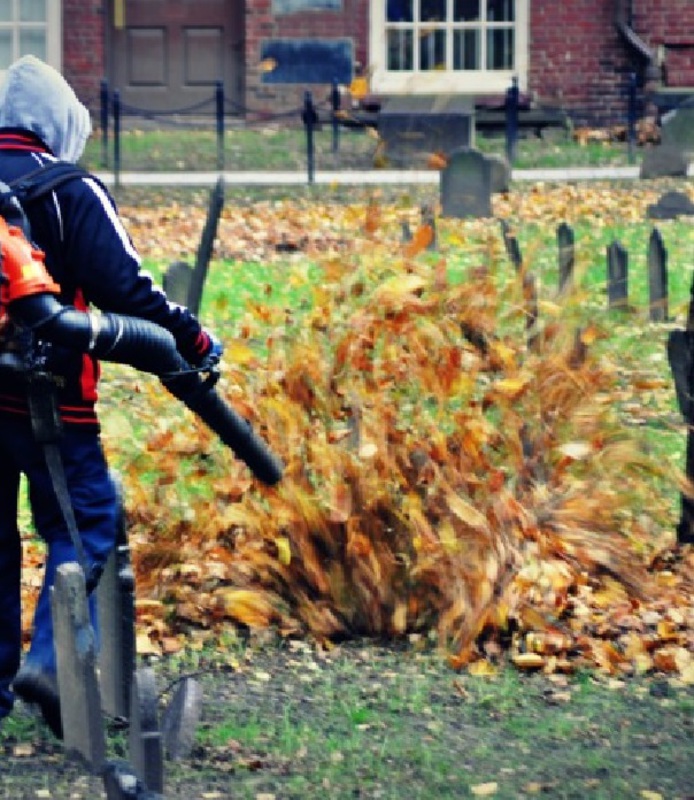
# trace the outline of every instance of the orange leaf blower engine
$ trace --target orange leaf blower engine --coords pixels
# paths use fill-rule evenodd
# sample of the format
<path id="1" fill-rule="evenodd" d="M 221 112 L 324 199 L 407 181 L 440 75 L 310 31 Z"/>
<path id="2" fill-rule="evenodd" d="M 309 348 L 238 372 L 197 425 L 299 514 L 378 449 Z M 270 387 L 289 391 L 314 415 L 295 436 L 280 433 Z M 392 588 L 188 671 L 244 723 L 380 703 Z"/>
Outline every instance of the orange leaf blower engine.
<path id="1" fill-rule="evenodd" d="M 31 368 L 31 358 L 26 356 L 35 341 L 52 343 L 108 361 L 127 364 L 141 371 L 157 375 L 167 390 L 199 416 L 263 483 L 274 485 L 280 480 L 284 467 L 249 424 L 218 393 L 214 386 L 218 373 L 215 365 L 192 368 L 178 352 L 174 338 L 169 331 L 150 321 L 109 312 L 99 313 L 78 310 L 59 301 L 60 288 L 46 269 L 43 252 L 32 245 L 25 233 L 29 223 L 16 202 L 11 210 L 22 226 L 10 224 L 0 215 L 0 368 L 24 371 Z"/>

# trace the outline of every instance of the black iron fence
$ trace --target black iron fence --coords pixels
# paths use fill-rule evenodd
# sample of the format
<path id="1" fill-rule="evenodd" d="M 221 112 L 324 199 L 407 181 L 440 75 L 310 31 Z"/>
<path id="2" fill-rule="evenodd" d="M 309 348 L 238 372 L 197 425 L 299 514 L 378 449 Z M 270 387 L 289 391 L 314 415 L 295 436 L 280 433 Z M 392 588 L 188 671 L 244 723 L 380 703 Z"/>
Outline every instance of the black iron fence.
<path id="1" fill-rule="evenodd" d="M 261 120 L 264 125 L 275 122 L 302 124 L 305 135 L 305 164 L 308 183 L 314 183 L 316 163 L 316 136 L 318 132 L 328 130 L 331 137 L 331 152 L 337 154 L 340 148 L 340 129 L 347 127 L 372 127 L 378 130 L 378 114 L 362 115 L 341 109 L 341 91 L 335 79 L 326 97 L 316 103 L 312 90 L 305 91 L 302 106 L 274 113 L 244 107 L 226 98 L 223 81 L 217 81 L 210 96 L 204 100 L 188 106 L 165 110 L 156 110 L 137 107 L 123 102 L 119 88 L 113 90 L 105 79 L 101 84 L 98 101 L 101 139 L 101 167 L 113 169 L 117 184 L 122 167 L 121 142 L 124 118 L 128 117 L 151 122 L 163 128 L 200 126 L 202 119 L 214 120 L 216 135 L 216 170 L 225 170 L 225 135 L 227 118 Z M 505 153 L 509 165 L 513 166 L 516 160 L 518 142 L 524 127 L 536 125 L 523 119 L 525 109 L 516 77 L 506 92 L 503 104 L 503 118 L 499 125 L 505 130 Z M 634 162 L 639 101 L 636 74 L 628 75 L 624 91 L 627 138 L 630 163 Z"/>

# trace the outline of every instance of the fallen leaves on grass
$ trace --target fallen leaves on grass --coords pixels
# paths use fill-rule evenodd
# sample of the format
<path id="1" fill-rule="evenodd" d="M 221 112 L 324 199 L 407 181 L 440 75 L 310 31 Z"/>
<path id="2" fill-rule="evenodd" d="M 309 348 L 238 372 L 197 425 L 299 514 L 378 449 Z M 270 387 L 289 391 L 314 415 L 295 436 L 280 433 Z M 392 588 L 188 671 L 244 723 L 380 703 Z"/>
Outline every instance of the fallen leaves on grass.
<path id="1" fill-rule="evenodd" d="M 286 464 L 286 476 L 275 490 L 255 485 L 241 464 L 219 452 L 213 437 L 196 421 L 173 412 L 157 387 L 143 380 L 133 398 L 145 438 L 137 443 L 107 440 L 122 466 L 139 594 L 168 610 L 140 620 L 148 647 L 161 650 L 177 632 L 200 628 L 214 633 L 229 624 L 277 627 L 285 636 L 309 635 L 321 641 L 362 634 L 393 637 L 434 632 L 455 667 L 487 673 L 507 654 L 519 668 L 563 673 L 585 664 L 615 675 L 658 670 L 691 681 L 694 640 L 694 553 L 668 554 L 673 539 L 658 487 L 677 478 L 646 454 L 635 431 L 625 427 L 614 400 L 623 395 L 617 370 L 590 354 L 595 328 L 583 337 L 557 323 L 527 349 L 522 278 L 501 281 L 492 248 L 485 267 L 474 267 L 462 284 L 441 280 L 443 259 L 434 271 L 420 256 L 429 241 L 425 231 L 403 246 L 396 237 L 402 216 L 373 202 L 366 208 L 282 210 L 280 225 L 269 208 L 226 211 L 219 246 L 264 256 L 275 251 L 276 238 L 301 233 L 322 272 L 305 324 L 288 326 L 286 310 L 256 305 L 252 322 L 229 350 L 247 353 L 241 364 L 229 363 L 219 389 L 259 427 Z M 135 231 L 157 257 L 162 257 L 163 224 L 180 225 L 176 210 L 130 214 Z M 525 199 L 528 217 L 547 215 L 543 192 Z M 577 201 L 569 186 L 555 203 L 552 214 L 570 210 Z M 180 492 L 180 482 L 205 484 L 206 492 Z M 264 353 L 254 361 L 251 340 L 263 341 Z M 193 233 L 178 226 L 181 247 Z M 601 208 L 599 191 L 584 203 Z"/>

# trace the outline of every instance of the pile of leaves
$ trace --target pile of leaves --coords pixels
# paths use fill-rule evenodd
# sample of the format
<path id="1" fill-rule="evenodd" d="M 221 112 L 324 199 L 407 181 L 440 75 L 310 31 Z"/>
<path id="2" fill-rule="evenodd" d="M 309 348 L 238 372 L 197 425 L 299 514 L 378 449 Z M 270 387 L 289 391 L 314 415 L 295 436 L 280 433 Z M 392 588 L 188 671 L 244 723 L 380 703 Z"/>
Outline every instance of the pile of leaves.
<path id="1" fill-rule="evenodd" d="M 196 419 L 176 417 L 158 385 L 142 379 L 130 401 L 138 407 L 140 456 L 135 457 L 125 429 L 111 430 L 110 449 L 121 462 L 137 576 L 141 652 L 170 652 L 201 630 L 214 637 L 230 625 L 277 629 L 284 636 L 309 636 L 324 643 L 356 635 L 380 637 L 434 636 L 456 666 L 485 674 L 508 657 L 521 668 L 568 671 L 587 664 L 614 673 L 661 670 L 694 682 L 694 555 L 689 547 L 674 551 L 671 512 L 661 493 L 664 484 L 684 483 L 649 456 L 635 430 L 625 426 L 619 412 L 618 370 L 592 352 L 602 333 L 595 324 L 576 325 L 568 312 L 535 331 L 528 348 L 523 276 L 509 277 L 495 240 L 462 280 L 451 281 L 447 259 L 426 253 L 433 231 L 423 225 L 408 243 L 400 245 L 381 208 L 373 205 L 352 212 L 350 248 L 316 257 L 322 273 L 304 310 L 255 305 L 227 347 L 227 365 L 220 391 L 259 429 L 287 466 L 284 480 L 273 489 L 260 486 Z"/>

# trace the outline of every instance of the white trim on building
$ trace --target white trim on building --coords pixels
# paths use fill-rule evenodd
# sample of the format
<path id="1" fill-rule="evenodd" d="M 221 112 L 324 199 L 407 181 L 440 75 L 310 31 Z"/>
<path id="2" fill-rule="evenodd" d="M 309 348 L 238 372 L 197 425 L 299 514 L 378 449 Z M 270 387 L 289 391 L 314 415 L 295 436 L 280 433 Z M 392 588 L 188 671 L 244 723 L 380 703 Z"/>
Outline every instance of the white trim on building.
<path id="1" fill-rule="evenodd" d="M 4 73 L 11 63 L 23 55 L 32 54 L 42 59 L 59 71 L 62 71 L 63 39 L 63 0 L 34 0 L 28 3 L 17 0 L 0 0 L 0 75 Z"/>
<path id="2" fill-rule="evenodd" d="M 440 0 L 437 6 L 445 9 L 445 19 L 427 20 L 424 5 L 428 0 L 409 0 L 401 5 L 407 8 L 405 19 L 396 21 L 392 12 L 388 21 L 388 0 L 373 0 L 370 4 L 369 70 L 371 92 L 378 94 L 423 94 L 446 93 L 479 95 L 503 93 L 507 90 L 513 77 L 517 77 L 521 91 L 527 89 L 529 22 L 529 0 L 502 0 L 505 11 L 497 22 L 483 11 L 493 7 L 494 0 L 478 0 L 483 14 L 471 13 L 469 19 L 455 19 L 456 0 Z M 473 1 L 467 7 L 475 9 Z M 457 17 L 465 16 L 458 10 Z"/>

